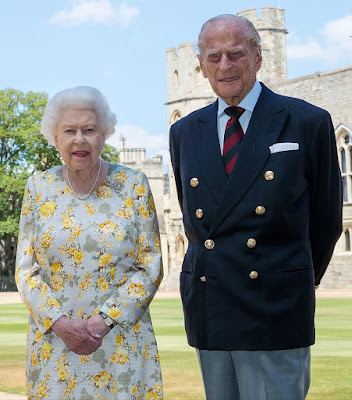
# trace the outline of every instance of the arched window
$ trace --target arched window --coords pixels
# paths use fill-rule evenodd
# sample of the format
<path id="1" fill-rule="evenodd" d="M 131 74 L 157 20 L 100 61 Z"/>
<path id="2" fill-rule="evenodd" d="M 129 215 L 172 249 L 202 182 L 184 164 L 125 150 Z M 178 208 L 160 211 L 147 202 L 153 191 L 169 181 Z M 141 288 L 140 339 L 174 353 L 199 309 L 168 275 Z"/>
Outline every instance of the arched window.
<path id="1" fill-rule="evenodd" d="M 177 70 L 175 70 L 174 73 L 174 83 L 176 90 L 179 86 L 179 75 Z"/>
<path id="2" fill-rule="evenodd" d="M 181 234 L 177 238 L 177 259 L 178 261 L 182 261 L 184 257 L 184 252 L 185 248 L 184 244 L 184 240 Z"/>
<path id="3" fill-rule="evenodd" d="M 351 246 L 350 233 L 348 229 L 347 229 L 344 234 L 345 234 L 345 251 L 351 251 Z"/>
<path id="4" fill-rule="evenodd" d="M 195 70 L 195 81 L 196 85 L 200 85 L 201 81 L 201 70 L 199 66 L 197 66 Z"/>
<path id="5" fill-rule="evenodd" d="M 338 154 L 341 172 L 342 176 L 343 188 L 343 202 L 352 202 L 352 132 L 348 128 L 344 126 L 340 126 L 337 130 L 337 142 Z"/>
<path id="6" fill-rule="evenodd" d="M 172 124 L 176 122 L 181 118 L 181 114 L 179 110 L 175 110 L 172 115 L 171 118 L 171 119 L 170 123 Z"/>

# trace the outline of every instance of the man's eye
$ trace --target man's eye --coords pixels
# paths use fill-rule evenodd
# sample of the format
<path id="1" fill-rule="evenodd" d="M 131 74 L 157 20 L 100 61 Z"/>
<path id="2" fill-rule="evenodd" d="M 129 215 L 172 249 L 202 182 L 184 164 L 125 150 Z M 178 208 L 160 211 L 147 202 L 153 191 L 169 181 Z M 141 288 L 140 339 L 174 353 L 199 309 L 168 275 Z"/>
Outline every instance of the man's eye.
<path id="1" fill-rule="evenodd" d="M 240 52 L 238 51 L 234 51 L 232 52 L 228 52 L 227 54 L 228 58 L 232 61 L 236 59 L 240 54 Z"/>
<path id="2" fill-rule="evenodd" d="M 217 53 L 213 53 L 215 54 L 210 54 L 208 57 L 209 60 L 213 62 L 215 61 L 219 61 L 221 59 L 221 55 Z"/>

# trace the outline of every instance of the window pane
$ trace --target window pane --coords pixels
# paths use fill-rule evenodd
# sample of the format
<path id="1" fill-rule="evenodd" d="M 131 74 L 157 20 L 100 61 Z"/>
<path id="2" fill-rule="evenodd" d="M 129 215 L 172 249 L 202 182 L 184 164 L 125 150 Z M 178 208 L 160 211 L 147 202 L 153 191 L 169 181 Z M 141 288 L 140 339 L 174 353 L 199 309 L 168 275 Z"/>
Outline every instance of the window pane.
<path id="1" fill-rule="evenodd" d="M 346 203 L 348 200 L 348 193 L 347 180 L 347 176 L 344 176 L 343 179 L 343 199 Z"/>
<path id="2" fill-rule="evenodd" d="M 350 137 L 348 134 L 345 138 L 345 143 L 348 144 L 350 143 Z"/>
<path id="3" fill-rule="evenodd" d="M 351 251 L 350 235 L 349 230 L 346 230 L 345 233 L 345 247 L 346 251 Z"/>
<path id="4" fill-rule="evenodd" d="M 341 168 L 343 173 L 346 173 L 346 154 L 345 149 L 341 149 L 341 161 L 342 165 Z"/>

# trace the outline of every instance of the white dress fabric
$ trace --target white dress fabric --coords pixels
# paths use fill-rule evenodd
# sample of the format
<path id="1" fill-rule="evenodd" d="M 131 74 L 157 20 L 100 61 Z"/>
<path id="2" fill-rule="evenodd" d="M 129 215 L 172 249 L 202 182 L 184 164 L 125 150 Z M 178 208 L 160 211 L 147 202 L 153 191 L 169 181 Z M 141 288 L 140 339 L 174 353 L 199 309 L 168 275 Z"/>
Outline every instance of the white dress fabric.
<path id="1" fill-rule="evenodd" d="M 162 268 L 159 231 L 153 198 L 145 175 L 120 165 L 111 164 L 104 183 L 85 200 L 79 200 L 70 190 L 63 178 L 61 165 L 28 179 L 22 207 L 16 266 L 16 280 L 21 297 L 30 311 L 27 344 L 26 375 L 28 399 L 77 400 L 115 399 L 120 400 L 152 400 L 163 399 L 162 384 L 158 352 L 148 307 L 162 279 Z M 76 355 L 65 344 L 50 328 L 57 319 L 64 315 L 72 319 L 87 319 L 102 310 L 118 323 L 105 337 L 101 347 L 90 355 Z"/>

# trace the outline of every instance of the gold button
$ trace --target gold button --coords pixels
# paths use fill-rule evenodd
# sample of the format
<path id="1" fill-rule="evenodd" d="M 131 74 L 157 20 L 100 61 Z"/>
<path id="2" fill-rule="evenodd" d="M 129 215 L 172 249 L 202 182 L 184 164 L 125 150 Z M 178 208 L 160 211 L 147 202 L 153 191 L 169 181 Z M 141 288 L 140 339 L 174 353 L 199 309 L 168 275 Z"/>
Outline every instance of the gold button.
<path id="1" fill-rule="evenodd" d="M 257 279 L 258 277 L 258 272 L 256 271 L 251 271 L 249 275 L 250 279 Z"/>
<path id="2" fill-rule="evenodd" d="M 196 212 L 196 217 L 199 219 L 203 217 L 203 213 L 204 214 L 202 209 L 197 209 Z"/>
<path id="3" fill-rule="evenodd" d="M 215 245 L 214 241 L 210 239 L 207 239 L 204 244 L 207 249 L 213 249 Z"/>
<path id="4" fill-rule="evenodd" d="M 198 178 L 195 177 L 190 180 L 190 185 L 193 187 L 197 187 L 199 185 L 199 181 Z"/>
<path id="5" fill-rule="evenodd" d="M 206 282 L 206 278 L 207 277 L 204 276 L 200 277 L 201 282 Z"/>
<path id="6" fill-rule="evenodd" d="M 261 215 L 265 213 L 266 211 L 265 207 L 263 206 L 257 206 L 255 210 L 255 211 L 257 215 Z"/>
<path id="7" fill-rule="evenodd" d="M 274 172 L 270 170 L 269 170 L 265 172 L 264 176 L 266 180 L 270 181 L 274 179 Z"/>
<path id="8" fill-rule="evenodd" d="M 253 238 L 251 238 L 247 240 L 247 244 L 248 248 L 254 248 L 256 245 L 256 240 Z"/>

